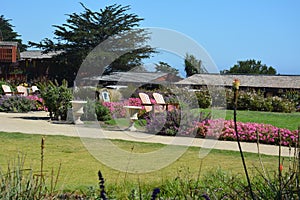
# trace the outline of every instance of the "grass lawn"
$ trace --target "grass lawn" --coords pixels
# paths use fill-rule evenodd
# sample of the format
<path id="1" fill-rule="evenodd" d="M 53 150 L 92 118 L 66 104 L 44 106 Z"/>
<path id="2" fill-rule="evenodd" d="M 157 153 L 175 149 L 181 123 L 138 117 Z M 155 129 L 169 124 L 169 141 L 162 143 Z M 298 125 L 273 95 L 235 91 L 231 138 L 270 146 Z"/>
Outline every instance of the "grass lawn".
<path id="1" fill-rule="evenodd" d="M 49 180 L 52 168 L 56 174 L 61 162 L 62 167 L 58 183 L 58 189 L 74 191 L 75 190 L 87 190 L 88 185 L 97 187 L 98 180 L 97 174 L 98 170 L 101 170 L 108 186 L 125 185 L 128 189 L 131 184 L 136 185 L 147 185 L 154 188 L 159 186 L 166 180 L 175 179 L 182 171 L 190 176 L 196 177 L 198 173 L 200 164 L 202 161 L 201 175 L 204 175 L 213 170 L 221 169 L 227 172 L 238 173 L 243 173 L 243 169 L 239 152 L 219 150 L 213 150 L 202 160 L 199 159 L 199 148 L 191 147 L 185 152 L 185 154 L 172 164 L 158 171 L 144 174 L 129 174 L 114 170 L 104 165 L 90 154 L 81 142 L 80 138 L 61 136 L 45 136 L 45 150 L 44 167 Z M 39 173 L 41 152 L 41 135 L 35 135 L 15 133 L 10 133 L 0 132 L 0 143 L 1 147 L 0 156 L 0 169 L 5 171 L 8 164 L 16 159 L 18 154 L 26 156 L 26 166 L 34 169 L 36 173 Z M 141 143 L 113 140 L 113 143 L 122 149 L 131 152 L 134 145 L 134 152 L 151 152 L 164 146 L 161 144 L 155 144 Z M 251 174 L 255 172 L 254 166 L 260 166 L 259 160 L 257 154 L 245 153 L 245 157 Z M 277 157 L 271 156 L 262 156 L 264 164 L 267 170 L 271 171 L 276 170 L 278 161 Z M 130 194 L 130 189 L 126 192 Z M 153 163 L 155 166 L 155 159 Z"/>
<path id="2" fill-rule="evenodd" d="M 239 111 L 238 109 L 237 114 L 237 121 L 246 122 L 252 122 L 270 124 L 280 128 L 286 128 L 292 130 L 297 130 L 300 125 L 300 112 L 288 113 L 265 112 L 253 111 Z M 233 120 L 233 110 L 215 110 L 217 109 L 213 110 L 213 118 L 224 118 L 224 116 L 226 120 Z M 200 111 L 207 113 L 208 113 L 212 110 L 209 109 L 201 109 Z"/>

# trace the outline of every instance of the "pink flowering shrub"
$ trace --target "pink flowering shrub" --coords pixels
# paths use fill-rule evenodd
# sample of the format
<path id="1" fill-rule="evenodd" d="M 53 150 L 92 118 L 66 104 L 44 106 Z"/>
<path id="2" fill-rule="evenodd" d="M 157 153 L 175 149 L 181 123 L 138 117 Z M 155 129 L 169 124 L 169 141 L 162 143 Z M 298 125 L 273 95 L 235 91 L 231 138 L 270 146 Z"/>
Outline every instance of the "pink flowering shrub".
<path id="1" fill-rule="evenodd" d="M 29 95 L 31 96 L 26 96 L 25 98 L 30 100 L 34 102 L 35 110 L 40 111 L 47 111 L 47 107 L 45 107 L 43 98 L 40 97 L 36 95 Z"/>
<path id="2" fill-rule="evenodd" d="M 144 108 L 144 106 L 142 106 L 142 103 L 141 99 L 139 98 L 129 98 L 128 101 L 128 105 L 133 106 L 141 106 Z M 156 101 L 154 99 L 150 98 L 151 105 L 152 104 L 156 104 Z"/>
<path id="3" fill-rule="evenodd" d="M 298 138 L 298 130 L 292 131 L 287 129 L 275 127 L 275 126 L 267 124 L 262 124 L 249 122 L 245 123 L 241 122 L 237 122 L 237 128 L 240 139 L 240 141 L 249 142 L 255 142 L 259 141 L 260 143 L 269 144 L 274 144 L 278 145 L 280 141 L 279 138 L 279 133 L 281 136 L 281 145 L 286 146 L 295 146 Z M 234 141 L 236 140 L 236 134 L 234 128 L 234 122 L 231 120 L 216 119 L 218 120 L 208 120 L 200 122 L 195 123 L 196 135 L 198 137 L 213 138 L 221 140 Z"/>
<path id="4" fill-rule="evenodd" d="M 142 104 L 142 102 L 140 98 L 129 98 L 128 101 L 128 105 L 133 106 L 141 106 Z"/>
<path id="5" fill-rule="evenodd" d="M 125 106 L 129 106 L 127 105 L 134 106 L 141 106 L 143 110 L 144 108 L 144 106 L 142 106 L 142 103 L 140 98 L 131 98 L 118 102 L 103 102 L 103 105 L 109 109 L 111 114 L 113 118 L 122 118 L 126 117 L 126 109 L 123 107 Z M 154 99 L 150 99 L 151 103 L 155 104 L 156 103 Z"/>
<path id="6" fill-rule="evenodd" d="M 103 106 L 104 106 L 108 108 L 110 112 L 112 117 L 115 118 L 124 118 L 126 115 L 126 109 L 122 106 L 129 105 L 124 102 L 103 102 Z"/>

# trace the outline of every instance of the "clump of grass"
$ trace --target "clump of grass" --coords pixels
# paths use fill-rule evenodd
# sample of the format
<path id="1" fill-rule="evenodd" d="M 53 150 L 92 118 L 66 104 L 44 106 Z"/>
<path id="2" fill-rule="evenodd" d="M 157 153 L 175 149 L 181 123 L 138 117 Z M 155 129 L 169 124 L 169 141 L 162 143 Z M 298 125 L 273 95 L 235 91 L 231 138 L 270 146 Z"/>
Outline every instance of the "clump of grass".
<path id="1" fill-rule="evenodd" d="M 300 132 L 300 127 L 298 127 L 298 141 L 294 149 L 294 154 L 291 154 L 291 146 L 290 149 L 290 154 L 287 167 L 284 167 L 284 158 L 281 157 L 281 145 L 279 145 L 278 154 L 278 168 L 277 172 L 274 172 L 272 177 L 265 169 L 262 164 L 262 170 L 258 169 L 259 177 L 255 185 L 258 196 L 263 199 L 265 198 L 272 199 L 300 199 L 300 187 L 299 183 L 300 173 L 300 142 L 299 138 Z M 279 141 L 281 138 L 279 135 Z"/>
<path id="2" fill-rule="evenodd" d="M 16 161 L 10 162 L 6 170 L 0 169 L 0 199 L 21 199 L 25 200 L 30 199 L 54 199 L 57 195 L 55 190 L 60 172 L 60 166 L 56 176 L 54 176 L 54 172 L 52 168 L 50 181 L 51 181 L 50 188 L 46 183 L 44 167 L 44 158 L 45 140 L 44 136 L 41 141 L 41 152 L 40 171 L 36 172 L 31 168 L 26 168 L 25 165 L 26 155 L 18 155 Z"/>
<path id="3" fill-rule="evenodd" d="M 20 154 L 15 162 L 9 163 L 7 168 L 4 172 L 1 168 L 0 173 L 0 199 L 33 199 L 36 197 L 41 197 L 40 190 L 44 185 L 40 181 L 39 177 L 35 176 L 35 175 L 32 169 L 25 168 L 24 165 L 25 160 L 25 156 L 20 156 Z"/>

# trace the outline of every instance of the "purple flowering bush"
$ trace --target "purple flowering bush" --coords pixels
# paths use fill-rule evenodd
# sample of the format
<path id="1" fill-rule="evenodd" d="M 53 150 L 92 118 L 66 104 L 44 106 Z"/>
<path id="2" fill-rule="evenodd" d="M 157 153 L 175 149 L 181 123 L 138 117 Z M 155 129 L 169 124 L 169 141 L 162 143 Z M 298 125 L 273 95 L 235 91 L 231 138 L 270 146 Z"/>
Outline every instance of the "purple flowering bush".
<path id="1" fill-rule="evenodd" d="M 206 115 L 205 116 L 202 112 L 198 115 L 190 112 L 181 112 L 181 110 L 175 109 L 165 112 L 157 113 L 153 113 L 149 115 L 146 119 L 147 122 L 146 129 L 149 133 L 154 134 L 172 136 L 180 135 L 181 136 L 190 136 L 195 137 L 197 130 L 195 129 L 195 125 L 197 125 L 196 121 L 206 121 L 210 118 L 210 114 Z"/>
<path id="2" fill-rule="evenodd" d="M 181 119 L 181 113 L 177 110 L 173 110 L 168 112 L 155 113 L 151 113 L 146 119 L 147 122 L 146 129 L 149 133 L 154 134 L 171 136 L 175 136 L 179 131 Z"/>
<path id="3" fill-rule="evenodd" d="M 283 128 L 279 128 L 269 124 L 264 124 L 249 122 L 245 123 L 241 122 L 237 122 L 237 127 L 239 136 L 241 141 L 248 142 L 255 142 L 259 141 L 260 143 L 269 144 L 279 145 L 280 139 L 279 139 L 281 135 L 281 145 L 286 146 L 295 146 L 298 138 L 298 130 L 293 131 Z M 234 141 L 236 140 L 236 136 L 234 128 L 234 122 L 231 120 L 218 119 L 214 120 L 207 120 L 200 122 L 195 123 L 194 129 L 196 129 L 197 137 L 208 138 L 213 138 L 221 140 Z"/>
<path id="4" fill-rule="evenodd" d="M 47 110 L 47 109 L 44 105 L 43 99 L 35 95 L 31 96 L 4 96 L 1 98 L 0 99 L 0 111 L 7 112 L 21 112 L 38 111 Z"/>
<path id="5" fill-rule="evenodd" d="M 0 100 L 0 112 L 12 112 L 21 113 L 28 112 L 34 109 L 34 102 L 22 96 L 3 96 Z"/>

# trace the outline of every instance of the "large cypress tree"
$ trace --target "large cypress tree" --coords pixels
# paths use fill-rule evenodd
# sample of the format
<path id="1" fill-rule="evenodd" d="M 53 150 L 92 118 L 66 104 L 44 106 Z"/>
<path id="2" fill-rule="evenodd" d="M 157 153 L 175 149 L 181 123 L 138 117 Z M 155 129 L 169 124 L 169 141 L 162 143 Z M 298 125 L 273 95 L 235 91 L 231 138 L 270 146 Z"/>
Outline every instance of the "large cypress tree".
<path id="1" fill-rule="evenodd" d="M 54 40 L 46 38 L 39 43 L 30 42 L 29 45 L 40 48 L 45 52 L 54 51 L 60 51 L 64 52 L 54 58 L 59 61 L 61 66 L 54 71 L 52 76 L 59 80 L 66 79 L 69 81 L 73 81 L 80 66 L 86 57 L 95 47 L 113 36 L 117 35 L 126 34 L 131 39 L 130 42 L 124 40 L 111 45 L 106 44 L 110 50 L 117 51 L 124 51 L 124 45 L 119 46 L 122 42 L 129 42 L 125 46 L 130 47 L 135 50 L 131 50 L 115 60 L 103 69 L 98 69 L 98 72 L 110 73 L 116 71 L 127 71 L 141 64 L 143 58 L 148 58 L 154 50 L 144 44 L 148 38 L 147 32 L 142 29 L 135 29 L 143 19 L 138 17 L 137 15 L 128 13 L 131 7 L 127 6 L 115 5 L 108 6 L 98 12 L 94 12 L 81 4 L 85 11 L 79 14 L 75 13 L 69 14 L 65 24 L 53 26 L 57 29 L 54 31 L 55 36 Z M 102 62 L 110 56 L 98 56 L 93 60 Z"/>

